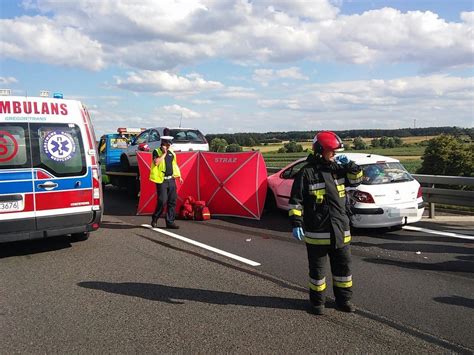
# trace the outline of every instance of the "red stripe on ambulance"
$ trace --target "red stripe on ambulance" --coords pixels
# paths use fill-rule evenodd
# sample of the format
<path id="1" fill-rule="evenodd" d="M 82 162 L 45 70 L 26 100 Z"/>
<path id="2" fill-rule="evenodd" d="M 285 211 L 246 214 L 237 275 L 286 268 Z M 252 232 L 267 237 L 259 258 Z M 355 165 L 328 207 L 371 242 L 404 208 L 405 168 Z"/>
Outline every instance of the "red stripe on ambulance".
<path id="1" fill-rule="evenodd" d="M 92 206 L 92 189 L 84 189 L 86 190 L 63 191 L 54 192 L 38 193 L 36 195 L 36 210 L 39 211 L 45 210 L 67 208 L 71 207 Z"/>

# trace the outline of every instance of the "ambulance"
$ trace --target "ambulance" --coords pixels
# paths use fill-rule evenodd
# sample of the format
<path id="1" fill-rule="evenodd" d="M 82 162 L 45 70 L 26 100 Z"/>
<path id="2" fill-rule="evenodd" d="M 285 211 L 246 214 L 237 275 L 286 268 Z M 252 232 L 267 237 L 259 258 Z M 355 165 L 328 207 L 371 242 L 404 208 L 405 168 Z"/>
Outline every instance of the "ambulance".
<path id="1" fill-rule="evenodd" d="M 88 111 L 79 101 L 62 99 L 62 95 L 55 94 L 53 98 L 45 97 L 0 96 L 0 243 L 4 242 L 60 236 L 69 236 L 74 240 L 86 240 L 90 232 L 99 229 L 103 211 L 102 185 L 94 132 Z"/>

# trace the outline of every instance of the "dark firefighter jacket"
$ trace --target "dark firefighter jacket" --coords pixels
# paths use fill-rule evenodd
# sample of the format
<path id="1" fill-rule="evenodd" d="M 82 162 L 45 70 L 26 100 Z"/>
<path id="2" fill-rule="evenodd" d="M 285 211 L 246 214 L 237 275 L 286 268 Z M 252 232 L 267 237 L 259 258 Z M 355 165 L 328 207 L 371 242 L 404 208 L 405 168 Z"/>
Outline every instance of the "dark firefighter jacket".
<path id="1" fill-rule="evenodd" d="M 311 244 L 332 246 L 336 248 L 341 248 L 348 244 L 351 240 L 349 220 L 346 209 L 346 197 L 345 186 L 357 186 L 362 180 L 362 172 L 359 166 L 351 161 L 347 164 L 338 164 L 334 162 L 326 162 L 320 155 L 309 154 L 305 164 L 297 174 L 292 187 L 289 203 L 289 216 L 293 227 L 302 227 L 305 231 L 305 242 Z"/>

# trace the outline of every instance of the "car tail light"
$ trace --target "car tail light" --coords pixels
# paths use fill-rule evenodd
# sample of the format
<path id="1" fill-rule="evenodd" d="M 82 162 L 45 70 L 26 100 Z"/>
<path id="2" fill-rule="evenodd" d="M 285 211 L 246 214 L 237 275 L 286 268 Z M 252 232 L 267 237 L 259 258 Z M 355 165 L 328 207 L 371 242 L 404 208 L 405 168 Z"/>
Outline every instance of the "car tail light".
<path id="1" fill-rule="evenodd" d="M 422 198 L 422 187 L 420 186 L 417 193 L 417 198 Z"/>
<path id="2" fill-rule="evenodd" d="M 99 178 L 99 173 L 97 168 L 92 168 L 92 172 L 93 190 L 93 210 L 98 210 L 100 209 L 101 201 L 101 186 Z"/>
<path id="3" fill-rule="evenodd" d="M 375 202 L 371 194 L 369 193 L 357 190 L 353 193 L 353 197 L 357 202 L 364 203 L 375 203 Z"/>

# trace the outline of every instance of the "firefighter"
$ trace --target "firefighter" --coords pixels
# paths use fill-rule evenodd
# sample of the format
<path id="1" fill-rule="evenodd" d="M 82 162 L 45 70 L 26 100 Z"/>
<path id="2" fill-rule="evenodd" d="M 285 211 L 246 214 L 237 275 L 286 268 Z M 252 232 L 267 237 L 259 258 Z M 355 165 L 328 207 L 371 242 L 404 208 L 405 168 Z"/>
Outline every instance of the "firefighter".
<path id="1" fill-rule="evenodd" d="M 158 220 L 166 204 L 167 210 L 165 219 L 166 221 L 166 227 L 170 229 L 177 229 L 180 227 L 175 224 L 175 212 L 177 196 L 177 192 L 175 179 L 179 178 L 181 185 L 183 182 L 176 158 L 176 154 L 170 149 L 172 136 L 161 136 L 161 145 L 153 151 L 153 160 L 151 166 L 149 179 L 156 184 L 157 194 L 157 203 L 156 208 L 152 216 L 151 226 L 156 229 Z"/>
<path id="2" fill-rule="evenodd" d="M 345 186 L 357 186 L 362 180 L 362 172 L 360 167 L 343 155 L 336 156 L 336 152 L 340 152 L 344 149 L 342 141 L 333 131 L 321 131 L 313 138 L 313 153 L 309 154 L 306 163 L 296 175 L 292 188 L 289 203 L 289 215 L 293 230 L 293 235 L 296 239 L 305 241 L 308 257 L 310 281 L 309 286 L 309 294 L 310 302 L 313 313 L 320 315 L 324 314 L 326 281 L 325 274 L 325 266 L 328 254 L 333 278 L 333 290 L 336 302 L 336 309 L 346 312 L 354 312 L 355 308 L 351 302 L 352 290 L 351 258 L 350 245 L 351 237 L 349 219 L 347 211 Z"/>

